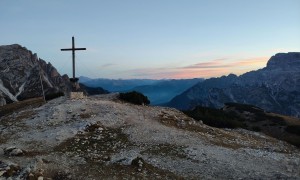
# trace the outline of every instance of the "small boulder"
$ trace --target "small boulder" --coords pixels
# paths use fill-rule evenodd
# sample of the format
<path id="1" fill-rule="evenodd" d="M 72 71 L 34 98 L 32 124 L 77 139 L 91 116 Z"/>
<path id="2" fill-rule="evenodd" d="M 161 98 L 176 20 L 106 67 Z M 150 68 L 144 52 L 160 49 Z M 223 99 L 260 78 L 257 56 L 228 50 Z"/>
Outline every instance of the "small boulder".
<path id="1" fill-rule="evenodd" d="M 4 151 L 4 155 L 11 156 L 19 156 L 24 155 L 25 151 L 21 149 L 14 147 L 7 147 L 9 148 L 5 148 Z"/>
<path id="2" fill-rule="evenodd" d="M 137 167 L 137 169 L 139 172 L 142 171 L 143 168 L 145 164 L 145 161 L 140 157 L 136 157 L 138 158 L 133 159 L 131 163 L 132 166 Z"/>

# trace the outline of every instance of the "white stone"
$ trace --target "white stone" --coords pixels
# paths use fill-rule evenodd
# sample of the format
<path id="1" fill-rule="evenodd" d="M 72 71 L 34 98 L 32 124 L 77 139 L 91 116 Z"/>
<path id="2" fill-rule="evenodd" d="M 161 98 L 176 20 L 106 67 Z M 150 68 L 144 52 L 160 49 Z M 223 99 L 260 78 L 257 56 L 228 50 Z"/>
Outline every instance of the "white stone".
<path id="1" fill-rule="evenodd" d="M 18 156 L 23 154 L 23 151 L 21 149 L 15 148 L 17 149 L 13 149 L 10 153 L 11 156 Z"/>
<path id="2" fill-rule="evenodd" d="M 70 99 L 84 99 L 85 98 L 83 92 L 70 92 Z"/>

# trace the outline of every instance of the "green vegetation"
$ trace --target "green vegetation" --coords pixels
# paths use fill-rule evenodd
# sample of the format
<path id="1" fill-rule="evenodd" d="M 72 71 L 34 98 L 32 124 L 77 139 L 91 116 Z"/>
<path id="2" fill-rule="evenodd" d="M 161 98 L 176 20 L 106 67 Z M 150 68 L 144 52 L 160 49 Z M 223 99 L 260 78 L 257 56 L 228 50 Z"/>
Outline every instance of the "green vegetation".
<path id="1" fill-rule="evenodd" d="M 31 107 L 36 107 L 41 105 L 45 103 L 43 99 L 44 98 L 31 98 L 33 99 L 28 99 L 23 101 L 15 102 L 10 104 L 6 104 L 6 105 L 0 107 L 0 117 L 2 116 L 11 114 L 11 113 L 19 111 L 25 108 L 30 106 Z"/>
<path id="2" fill-rule="evenodd" d="M 300 136 L 300 125 L 289 125 L 291 126 L 287 126 L 286 129 L 287 132 L 298 135 Z"/>
<path id="3" fill-rule="evenodd" d="M 262 129 L 258 126 L 253 126 L 252 129 L 253 131 L 260 132 L 261 130 Z"/>
<path id="4" fill-rule="evenodd" d="M 234 103 L 226 103 L 225 106 L 227 108 L 220 109 L 216 109 L 204 107 L 199 106 L 192 110 L 183 112 L 196 120 L 202 120 L 204 124 L 215 127 L 220 128 L 242 128 L 253 131 L 260 132 L 264 133 L 268 135 L 287 142 L 296 146 L 300 147 L 300 124 L 295 124 L 290 121 L 289 122 L 287 117 L 266 112 L 263 109 L 250 105 Z"/>
<path id="5" fill-rule="evenodd" d="M 184 111 L 184 113 L 193 118 L 197 120 L 202 120 L 204 124 L 206 124 L 210 126 L 221 128 L 245 128 L 247 124 L 243 123 L 244 120 L 233 113 L 227 113 L 221 110 L 217 109 L 210 108 L 206 107 L 201 107 L 199 106 L 194 109 L 195 110 L 189 111 Z"/>
<path id="6" fill-rule="evenodd" d="M 63 92 L 56 92 L 58 93 L 54 93 L 46 94 L 45 97 L 46 101 L 54 99 L 65 95 L 64 94 Z"/>
<path id="7" fill-rule="evenodd" d="M 232 103 L 225 103 L 225 106 L 234 107 L 235 107 L 236 110 L 242 113 L 244 111 L 250 112 L 253 113 L 264 113 L 264 110 L 260 108 L 253 105 L 246 104 Z"/>
<path id="8" fill-rule="evenodd" d="M 286 123 L 283 118 L 276 116 L 271 116 L 267 114 L 264 110 L 258 107 L 252 105 L 235 103 L 225 103 L 225 106 L 230 107 L 234 107 L 236 114 L 238 113 L 240 114 L 244 112 L 247 112 L 252 114 L 253 116 L 252 121 L 255 122 L 268 121 L 272 122 L 273 127 L 274 126 L 278 125 L 281 126 L 286 125 Z"/>
<path id="9" fill-rule="evenodd" d="M 150 104 L 150 101 L 149 101 L 147 96 L 145 96 L 141 93 L 135 91 L 131 91 L 133 92 L 121 93 L 120 94 L 119 98 L 124 101 L 134 104 L 139 105 L 146 105 Z"/>

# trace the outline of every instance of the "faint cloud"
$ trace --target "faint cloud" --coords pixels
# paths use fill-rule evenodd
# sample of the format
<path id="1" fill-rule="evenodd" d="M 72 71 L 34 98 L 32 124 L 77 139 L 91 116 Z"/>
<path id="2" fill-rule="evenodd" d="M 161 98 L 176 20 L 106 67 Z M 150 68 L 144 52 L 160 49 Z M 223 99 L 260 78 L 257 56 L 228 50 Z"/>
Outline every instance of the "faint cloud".
<path id="1" fill-rule="evenodd" d="M 208 62 L 203 62 L 188 66 L 182 67 L 184 69 L 198 69 L 215 68 L 219 68 L 228 67 L 228 65 L 226 65 L 224 61 L 228 59 L 226 58 L 222 58 L 218 59 L 211 60 Z"/>
<path id="2" fill-rule="evenodd" d="M 234 59 L 224 58 L 214 59 L 209 61 L 196 63 L 191 65 L 180 67 L 167 67 L 151 68 L 147 68 L 133 69 L 126 72 L 126 73 L 131 74 L 132 77 L 144 78 L 161 79 L 167 78 L 168 79 L 176 79 L 199 78 L 203 78 L 218 77 L 232 73 L 239 75 L 249 71 L 254 70 L 261 68 L 265 66 L 268 59 L 268 57 L 253 57 L 255 58 L 239 59 Z"/>
<path id="3" fill-rule="evenodd" d="M 115 66 L 117 65 L 112 63 L 111 63 L 107 63 L 100 66 L 101 69 L 110 67 Z"/>
<path id="4" fill-rule="evenodd" d="M 236 61 L 231 63 L 230 65 L 234 67 L 243 66 L 250 66 L 265 65 L 267 61 L 270 58 L 268 57 L 256 57 L 254 58 L 244 59 Z"/>

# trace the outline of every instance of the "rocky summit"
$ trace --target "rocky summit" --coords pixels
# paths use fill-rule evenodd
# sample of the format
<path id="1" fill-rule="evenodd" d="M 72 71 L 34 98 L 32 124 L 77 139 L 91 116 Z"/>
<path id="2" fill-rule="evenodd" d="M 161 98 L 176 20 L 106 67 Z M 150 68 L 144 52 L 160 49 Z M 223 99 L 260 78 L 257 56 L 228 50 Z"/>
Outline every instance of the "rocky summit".
<path id="1" fill-rule="evenodd" d="M 203 106 L 217 108 L 222 108 L 225 103 L 232 102 L 246 104 L 252 104 L 268 111 L 297 117 L 300 117 L 300 52 L 291 52 L 289 53 L 280 53 L 270 58 L 265 68 L 249 72 L 239 76 L 232 74 L 218 78 L 211 78 L 199 83 L 171 100 L 166 106 L 175 107 L 181 109 L 192 109 L 198 105 Z"/>
<path id="2" fill-rule="evenodd" d="M 25 108 L 20 111 L 0 117 L 0 179 L 134 179 L 300 179 L 300 151 L 295 147 L 282 141 L 267 136 L 260 133 L 239 129 L 234 130 L 213 128 L 193 119 L 188 117 L 176 109 L 150 106 L 134 105 L 123 102 L 118 99 L 118 94 L 96 95 L 80 100 L 72 100 L 62 97 L 52 100 L 45 104 L 34 108 Z"/>
<path id="3" fill-rule="evenodd" d="M 12 45 L 8 45 L 0 46 L 0 105 L 2 105 L 13 102 L 17 102 L 17 101 L 35 97 L 42 97 L 42 90 L 41 81 L 44 88 L 45 94 L 48 94 L 60 92 L 64 92 L 68 91 L 68 83 L 69 79 L 67 75 L 61 76 L 55 68 L 50 64 L 41 59 L 35 54 L 23 47 L 17 44 Z"/>

